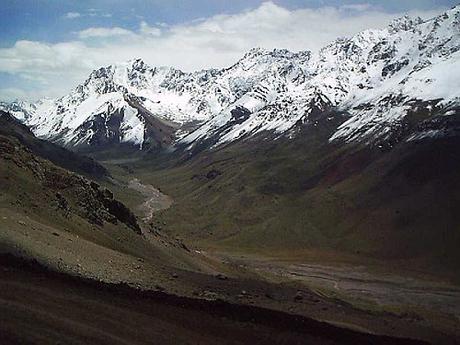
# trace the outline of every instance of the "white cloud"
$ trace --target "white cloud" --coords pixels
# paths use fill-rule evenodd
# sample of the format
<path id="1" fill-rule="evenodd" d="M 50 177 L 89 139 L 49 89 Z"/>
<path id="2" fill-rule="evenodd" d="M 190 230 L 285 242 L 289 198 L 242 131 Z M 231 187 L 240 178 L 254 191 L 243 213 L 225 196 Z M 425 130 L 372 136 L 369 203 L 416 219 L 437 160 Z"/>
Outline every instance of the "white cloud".
<path id="1" fill-rule="evenodd" d="M 129 30 L 128 30 L 118 27 L 107 28 L 103 27 L 97 27 L 93 28 L 89 28 L 78 32 L 78 37 L 83 40 L 85 39 L 92 38 L 102 38 L 120 36 L 135 35 L 135 33 Z"/>
<path id="2" fill-rule="evenodd" d="M 77 12 L 67 12 L 64 16 L 64 18 L 69 19 L 73 19 L 81 17 L 81 13 Z"/>
<path id="3" fill-rule="evenodd" d="M 145 21 L 142 21 L 140 24 L 140 34 L 149 35 L 159 37 L 161 34 L 161 29 L 156 27 L 149 26 Z"/>
<path id="4" fill-rule="evenodd" d="M 100 10 L 98 9 L 90 8 L 83 13 L 77 12 L 68 12 L 62 16 L 63 18 L 68 19 L 74 19 L 84 17 L 94 17 L 107 18 L 111 18 L 113 14 L 109 13 L 104 13 Z"/>
<path id="5" fill-rule="evenodd" d="M 366 11 L 371 9 L 373 7 L 368 3 L 364 3 L 360 4 L 352 4 L 342 5 L 340 8 L 344 10 L 359 11 Z"/>
<path id="6" fill-rule="evenodd" d="M 350 36 L 364 29 L 383 27 L 395 17 L 403 14 L 388 14 L 363 5 L 356 7 L 326 7 L 315 9 L 308 8 L 289 10 L 270 2 L 266 2 L 257 8 L 232 15 L 219 15 L 180 25 L 150 25 L 144 21 L 140 22 L 138 30 L 129 30 L 119 27 L 104 27 L 88 28 L 77 33 L 76 40 L 54 44 L 42 42 L 18 41 L 11 48 L 0 48 L 0 72 L 5 72 L 35 80 L 36 96 L 56 96 L 63 95 L 87 76 L 94 68 L 139 57 L 153 65 L 171 65 L 188 71 L 205 68 L 228 66 L 236 61 L 249 49 L 256 46 L 267 48 L 286 48 L 294 51 L 303 50 L 317 50 L 340 36 Z M 438 14 L 441 10 L 412 13 L 426 18 Z M 7 95 L 0 90 L 0 100 Z"/>

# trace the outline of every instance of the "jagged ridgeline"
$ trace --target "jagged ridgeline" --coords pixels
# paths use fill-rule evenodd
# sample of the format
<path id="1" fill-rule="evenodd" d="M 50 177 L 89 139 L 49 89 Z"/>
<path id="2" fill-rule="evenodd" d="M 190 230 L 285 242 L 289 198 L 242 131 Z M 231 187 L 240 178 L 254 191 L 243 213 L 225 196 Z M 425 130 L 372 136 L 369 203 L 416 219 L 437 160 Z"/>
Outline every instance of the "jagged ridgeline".
<path id="1" fill-rule="evenodd" d="M 145 149 L 166 147 L 175 142 L 188 146 L 195 147 L 207 142 L 215 146 L 259 133 L 292 134 L 292 129 L 310 119 L 313 114 L 333 110 L 340 110 L 343 120 L 330 137 L 330 141 L 359 141 L 375 143 L 390 142 L 401 139 L 401 131 L 412 140 L 448 134 L 449 130 L 442 124 L 432 123 L 409 133 L 407 127 L 438 115 L 455 115 L 459 104 L 460 10 L 458 6 L 426 22 L 419 18 L 402 17 L 381 30 L 366 30 L 348 39 L 339 39 L 315 53 L 306 51 L 295 53 L 285 50 L 252 49 L 231 67 L 219 70 L 213 69 L 190 73 L 186 73 L 171 67 L 151 67 L 139 59 L 98 69 L 69 94 L 54 100 L 45 99 L 33 104 L 18 102 L 1 106 L 30 126 L 36 135 L 76 149 L 97 149 L 115 144 Z M 245 116 L 234 119 L 235 109 L 244 109 Z"/>

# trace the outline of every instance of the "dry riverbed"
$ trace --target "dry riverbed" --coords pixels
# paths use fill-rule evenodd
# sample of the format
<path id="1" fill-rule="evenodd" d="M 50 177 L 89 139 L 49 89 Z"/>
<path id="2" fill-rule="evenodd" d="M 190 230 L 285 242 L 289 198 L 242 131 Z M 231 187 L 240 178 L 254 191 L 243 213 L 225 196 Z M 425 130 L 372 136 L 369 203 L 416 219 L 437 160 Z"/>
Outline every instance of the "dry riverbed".
<path id="1" fill-rule="evenodd" d="M 211 257 L 218 258 L 223 262 L 242 269 L 254 272 L 267 279 L 278 282 L 292 282 L 299 283 L 323 296 L 345 301 L 360 308 L 382 312 L 386 311 L 399 314 L 403 317 L 410 315 L 416 320 L 436 324 L 447 332 L 460 333 L 460 287 L 443 282 L 423 279 L 401 274 L 377 272 L 363 265 L 328 265 L 285 261 L 253 255 L 235 255 L 227 252 L 223 253 L 203 253 Z M 448 324 L 440 320 L 448 320 Z"/>
<path id="2" fill-rule="evenodd" d="M 151 185 L 146 185 L 141 183 L 139 179 L 135 178 L 129 182 L 128 187 L 139 192 L 145 197 L 146 197 L 146 201 L 139 206 L 140 211 L 145 215 L 143 219 L 146 222 L 152 220 L 154 213 L 168 208 L 173 204 L 173 199 L 169 196 L 164 194 L 158 189 Z"/>

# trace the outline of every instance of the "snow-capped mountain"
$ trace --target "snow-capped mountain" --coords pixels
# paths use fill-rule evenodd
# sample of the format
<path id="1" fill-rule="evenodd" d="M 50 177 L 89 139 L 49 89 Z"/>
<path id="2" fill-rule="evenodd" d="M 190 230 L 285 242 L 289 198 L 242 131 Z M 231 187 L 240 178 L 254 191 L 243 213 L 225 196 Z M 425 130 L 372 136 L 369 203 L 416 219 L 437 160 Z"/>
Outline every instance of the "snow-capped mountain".
<path id="1" fill-rule="evenodd" d="M 56 100 L 44 100 L 36 104 L 17 103 L 0 105 L 30 126 L 36 135 L 71 146 L 96 145 L 103 143 L 129 143 L 141 147 L 151 143 L 168 144 L 175 140 L 190 147 L 213 136 L 213 146 L 266 131 L 282 134 L 307 120 L 310 114 L 334 109 L 349 115 L 329 140 L 362 141 L 384 140 L 402 127 L 407 114 L 417 111 L 439 116 L 454 114 L 460 102 L 460 5 L 435 18 L 425 21 L 420 18 L 403 17 L 394 21 L 386 28 L 379 30 L 366 30 L 351 38 L 339 39 L 315 53 L 306 51 L 295 53 L 285 50 L 252 49 L 240 60 L 229 68 L 188 73 L 169 67 L 150 67 L 139 59 L 94 70 L 86 81 L 69 94 Z M 436 135 L 432 127 L 427 135 Z"/>
<path id="2" fill-rule="evenodd" d="M 31 118 L 33 114 L 35 114 L 36 109 L 36 105 L 23 101 L 17 101 L 9 103 L 0 101 L 0 109 L 7 110 L 9 113 L 22 122 L 25 122 Z"/>
<path id="3" fill-rule="evenodd" d="M 235 105 L 249 110 L 244 121 L 233 124 L 221 134 L 219 142 L 232 140 L 248 134 L 271 129 L 283 133 L 300 121 L 304 121 L 312 111 L 333 108 L 349 113 L 351 117 L 337 129 L 330 140 L 366 140 L 390 136 L 393 129 L 400 127 L 409 111 L 419 111 L 422 106 L 431 113 L 451 115 L 460 102 L 460 5 L 443 14 L 426 22 L 419 18 L 404 17 L 396 20 L 383 30 L 368 30 L 348 39 L 339 39 L 314 54 L 305 53 L 301 62 L 291 59 L 291 64 L 280 65 L 278 74 L 274 81 L 269 78 L 258 84 L 256 90 L 247 93 L 236 102 L 183 140 L 189 143 L 212 134 L 231 122 Z M 263 56 L 270 56 L 271 52 L 262 52 Z"/>

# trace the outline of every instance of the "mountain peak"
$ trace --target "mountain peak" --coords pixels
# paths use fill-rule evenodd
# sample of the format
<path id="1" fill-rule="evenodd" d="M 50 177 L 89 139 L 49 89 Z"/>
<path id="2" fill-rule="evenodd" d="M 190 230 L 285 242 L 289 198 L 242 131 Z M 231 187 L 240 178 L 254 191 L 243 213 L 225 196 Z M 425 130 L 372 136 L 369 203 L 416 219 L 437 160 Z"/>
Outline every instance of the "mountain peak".
<path id="1" fill-rule="evenodd" d="M 149 65 L 145 63 L 146 62 L 142 59 L 140 58 L 136 58 L 134 59 L 128 60 L 128 62 L 126 64 L 129 70 L 130 69 L 142 71 L 143 71 L 147 68 L 149 68 Z"/>
<path id="2" fill-rule="evenodd" d="M 393 32 L 404 31 L 408 31 L 413 29 L 418 25 L 422 24 L 425 21 L 420 17 L 412 17 L 408 15 L 405 15 L 401 17 L 394 20 L 390 22 L 389 27 L 389 31 L 395 33 Z"/>
<path id="3" fill-rule="evenodd" d="M 264 48 L 259 47 L 255 47 L 250 49 L 249 51 L 245 53 L 242 59 L 243 60 L 255 58 L 263 56 L 269 56 L 277 58 L 294 58 L 300 56 L 310 56 L 311 52 L 307 50 L 305 51 L 293 52 L 287 49 L 274 48 L 272 50 Z"/>
<path id="4" fill-rule="evenodd" d="M 259 56 L 266 55 L 269 53 L 269 50 L 261 47 L 254 47 L 252 48 L 244 54 L 243 59 L 251 58 Z"/>
<path id="5" fill-rule="evenodd" d="M 454 6 L 449 10 L 445 13 L 457 14 L 460 13 L 460 4 L 459 4 L 455 6 Z"/>

